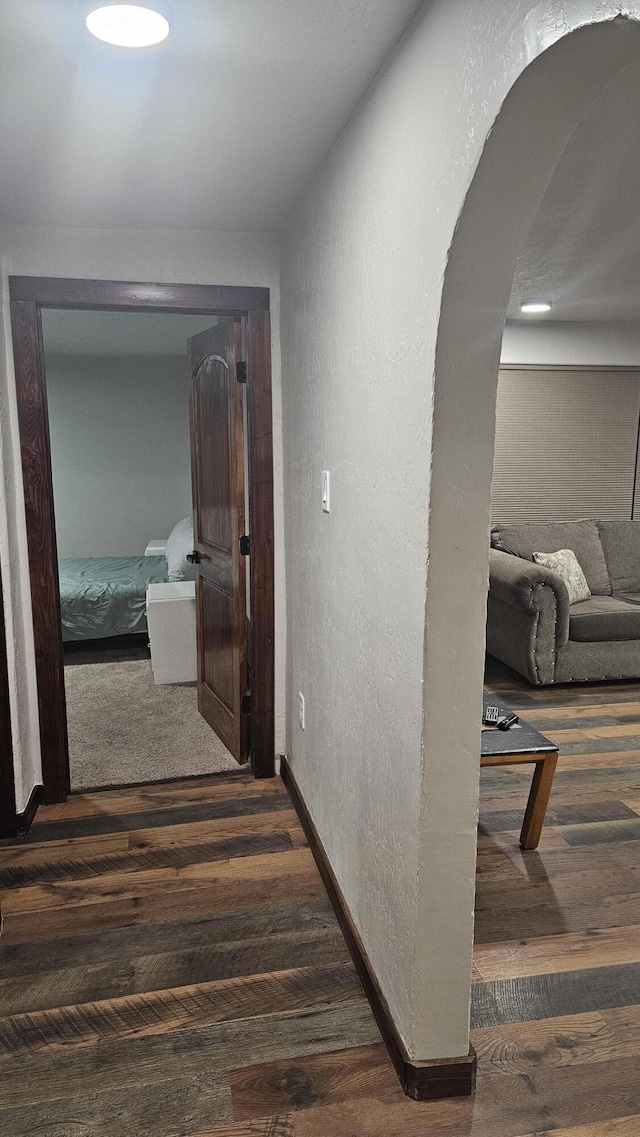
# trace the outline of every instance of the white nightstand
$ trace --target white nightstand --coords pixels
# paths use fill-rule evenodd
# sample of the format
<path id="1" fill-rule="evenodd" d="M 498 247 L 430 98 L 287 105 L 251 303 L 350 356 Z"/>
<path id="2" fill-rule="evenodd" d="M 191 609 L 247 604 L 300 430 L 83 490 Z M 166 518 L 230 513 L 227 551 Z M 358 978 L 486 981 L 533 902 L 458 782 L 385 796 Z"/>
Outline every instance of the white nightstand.
<path id="1" fill-rule="evenodd" d="M 146 607 L 152 670 L 156 684 L 178 684 L 195 682 L 197 678 L 196 620 L 195 581 L 181 581 L 180 582 L 152 583 L 147 586 Z"/>

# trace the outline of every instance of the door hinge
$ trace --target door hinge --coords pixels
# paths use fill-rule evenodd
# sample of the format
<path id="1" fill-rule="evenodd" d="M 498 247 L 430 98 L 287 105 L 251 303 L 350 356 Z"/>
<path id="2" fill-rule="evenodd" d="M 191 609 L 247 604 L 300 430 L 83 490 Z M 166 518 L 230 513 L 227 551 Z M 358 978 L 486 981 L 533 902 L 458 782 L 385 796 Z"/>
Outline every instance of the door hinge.
<path id="1" fill-rule="evenodd" d="M 243 556 L 248 556 L 250 552 L 250 540 L 248 535 L 242 535 L 240 538 L 240 554 Z"/>
<path id="2" fill-rule="evenodd" d="M 241 703 L 241 713 L 244 715 L 249 715 L 251 712 L 251 695 L 252 694 L 248 693 L 242 696 Z"/>
<path id="3" fill-rule="evenodd" d="M 236 364 L 236 378 L 239 383 L 247 383 L 247 366 L 245 361 L 237 361 Z"/>

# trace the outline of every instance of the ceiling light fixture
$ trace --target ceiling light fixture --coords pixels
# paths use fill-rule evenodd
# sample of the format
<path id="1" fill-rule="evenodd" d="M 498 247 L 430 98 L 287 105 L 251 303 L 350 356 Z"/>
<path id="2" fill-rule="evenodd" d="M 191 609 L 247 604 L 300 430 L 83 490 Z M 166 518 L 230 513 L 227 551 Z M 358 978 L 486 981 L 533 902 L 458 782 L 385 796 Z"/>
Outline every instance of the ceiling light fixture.
<path id="1" fill-rule="evenodd" d="M 531 314 L 549 312 L 552 306 L 550 302 L 544 301 L 530 301 L 528 302 L 522 302 L 520 306 L 522 312 Z"/>
<path id="2" fill-rule="evenodd" d="M 162 42 L 169 33 L 169 24 L 166 18 L 158 12 L 141 6 L 125 4 L 115 4 L 95 9 L 86 17 L 86 26 L 90 33 L 100 40 L 117 46 L 137 48 L 151 46 Z"/>

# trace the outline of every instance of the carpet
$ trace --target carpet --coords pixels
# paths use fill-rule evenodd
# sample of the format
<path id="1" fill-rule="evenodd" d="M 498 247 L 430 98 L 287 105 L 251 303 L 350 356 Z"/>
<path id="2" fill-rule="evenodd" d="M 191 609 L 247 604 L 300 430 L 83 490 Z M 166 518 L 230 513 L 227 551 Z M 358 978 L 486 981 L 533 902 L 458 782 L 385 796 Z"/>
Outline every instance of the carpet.
<path id="1" fill-rule="evenodd" d="M 147 652 L 137 652 L 144 658 L 131 658 L 131 653 L 105 652 L 79 652 L 65 659 L 65 676 L 72 790 L 76 790 L 193 776 L 241 768 L 198 712 L 196 685 L 155 685 Z"/>

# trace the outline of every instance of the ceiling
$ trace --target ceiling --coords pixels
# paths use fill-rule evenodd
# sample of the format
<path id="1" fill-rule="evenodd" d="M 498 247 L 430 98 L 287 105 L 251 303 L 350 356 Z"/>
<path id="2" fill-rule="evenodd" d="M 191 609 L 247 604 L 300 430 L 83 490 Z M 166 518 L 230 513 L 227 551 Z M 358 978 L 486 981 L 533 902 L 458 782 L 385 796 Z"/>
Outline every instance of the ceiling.
<path id="1" fill-rule="evenodd" d="M 169 18 L 173 31 L 163 44 L 143 50 L 115 48 L 92 38 L 84 27 L 85 16 L 101 0 L 1 0 L 0 15 L 0 223 L 110 227 L 158 227 L 257 230 L 275 229 L 286 219 L 382 63 L 422 3 L 417 0 L 146 0 Z"/>
<path id="2" fill-rule="evenodd" d="M 185 359 L 187 338 L 219 322 L 216 317 L 173 313 L 58 310 L 43 309 L 42 313 L 43 335 L 46 356 L 61 355 L 134 356 L 179 356 Z"/>
<path id="3" fill-rule="evenodd" d="M 95 40 L 85 30 L 84 17 L 99 0 L 1 0 L 0 13 L 0 224 L 276 230 L 288 216 L 375 74 L 421 4 L 421 0 L 146 0 L 168 16 L 173 30 L 163 45 L 141 51 L 115 48 Z M 508 318 L 531 321 L 639 320 L 640 308 L 640 64 L 626 69 L 595 102 L 563 153 L 518 260 Z M 528 298 L 551 299 L 554 309 L 544 317 L 522 317 L 518 305 Z"/>
<path id="4" fill-rule="evenodd" d="M 508 316 L 525 320 L 518 308 L 522 299 L 549 299 L 554 304 L 550 314 L 528 318 L 527 322 L 546 320 L 572 321 L 640 320 L 640 113 L 640 64 L 624 70 L 595 102 L 570 141 L 558 163 L 519 258 Z"/>

